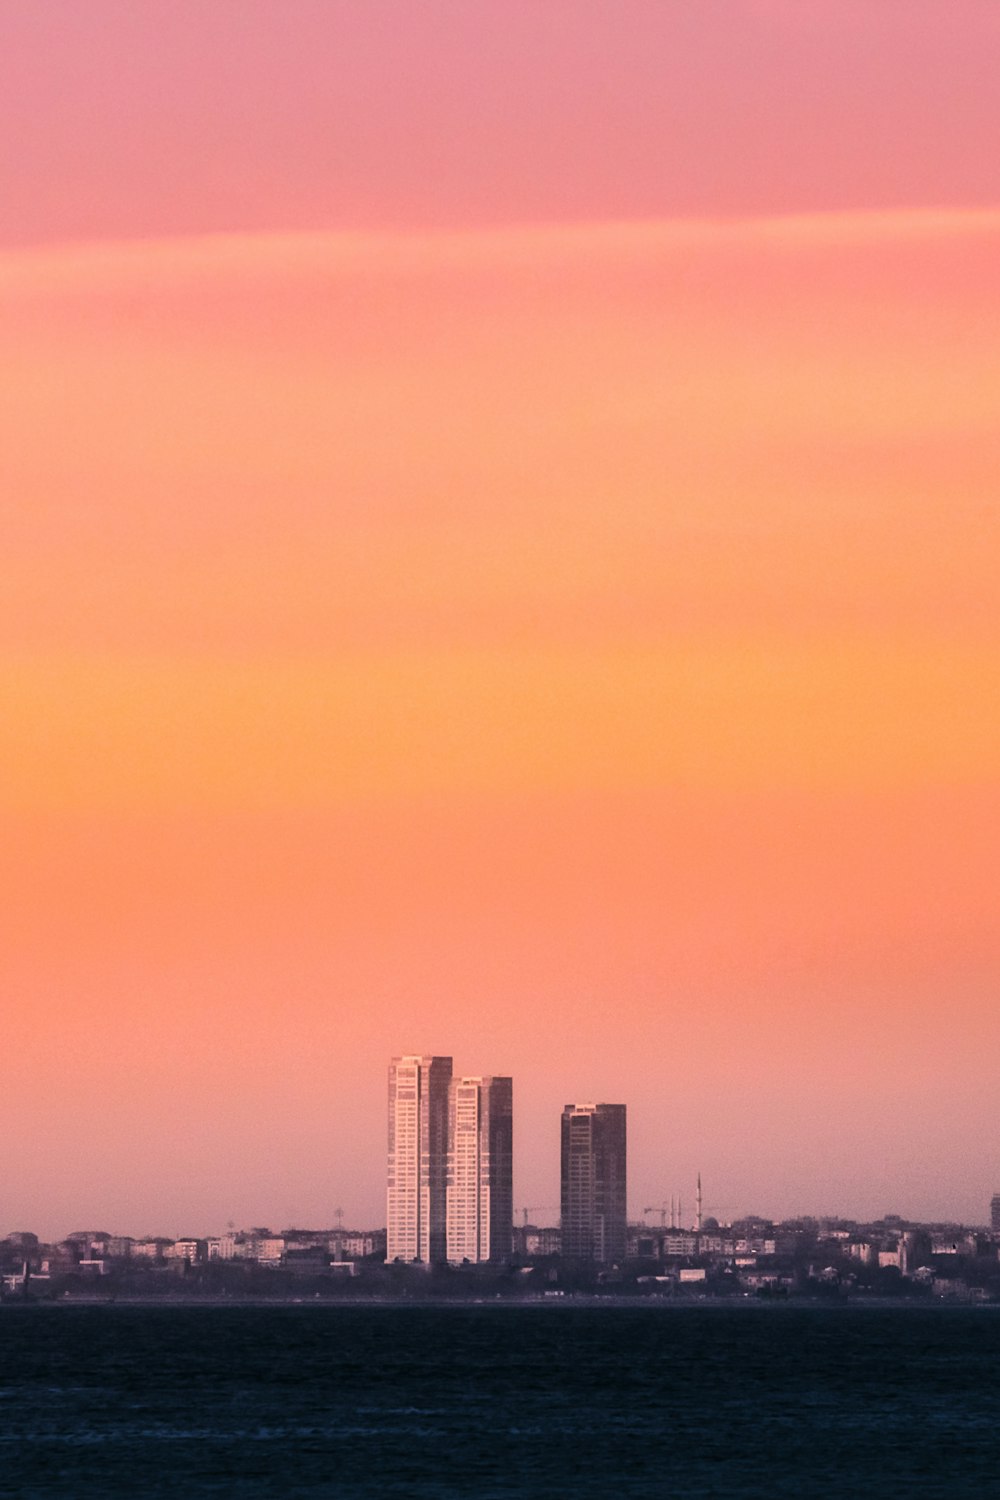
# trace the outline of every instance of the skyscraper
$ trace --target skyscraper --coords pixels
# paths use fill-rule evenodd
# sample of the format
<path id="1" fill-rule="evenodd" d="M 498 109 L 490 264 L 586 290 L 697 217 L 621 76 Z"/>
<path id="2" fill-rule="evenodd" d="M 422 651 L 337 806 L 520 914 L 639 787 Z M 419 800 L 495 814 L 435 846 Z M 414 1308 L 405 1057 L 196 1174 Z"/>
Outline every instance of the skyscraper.
<path id="1" fill-rule="evenodd" d="M 447 1257 L 450 1262 L 500 1262 L 511 1254 L 512 1245 L 513 1203 L 512 1178 L 512 1080 L 508 1077 L 453 1077 L 449 1087 L 447 1222 Z"/>
<path id="2" fill-rule="evenodd" d="M 994 1235 L 1000 1235 L 1000 1193 L 992 1195 L 990 1207 L 991 1219 L 991 1229 Z"/>
<path id="3" fill-rule="evenodd" d="M 386 1260 L 419 1261 L 429 1265 L 446 1259 L 446 1221 L 448 1089 L 452 1073 L 452 1058 L 423 1055 L 393 1057 L 389 1070 L 387 1230 Z"/>
<path id="4" fill-rule="evenodd" d="M 619 1262 L 625 1257 L 627 1217 L 626 1194 L 626 1108 L 625 1104 L 566 1105 L 562 1114 L 561 1153 L 561 1209 L 562 1253 L 566 1256 L 602 1262 Z"/>

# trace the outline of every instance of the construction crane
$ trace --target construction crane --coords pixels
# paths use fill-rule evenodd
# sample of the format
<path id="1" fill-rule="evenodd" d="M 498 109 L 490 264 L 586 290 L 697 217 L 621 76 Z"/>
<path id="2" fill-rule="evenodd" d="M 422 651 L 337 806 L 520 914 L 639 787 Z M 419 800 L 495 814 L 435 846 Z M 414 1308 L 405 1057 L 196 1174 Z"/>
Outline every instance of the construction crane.
<path id="1" fill-rule="evenodd" d="M 665 1202 L 658 1206 L 648 1206 L 643 1209 L 643 1215 L 659 1211 L 661 1229 L 667 1228 L 667 1214 L 669 1210 L 671 1228 L 682 1228 L 683 1216 L 681 1195 L 671 1195 L 669 1203 Z M 701 1174 L 699 1171 L 696 1179 L 695 1202 L 695 1229 L 700 1232 L 703 1219 L 703 1204 Z"/>
<path id="2" fill-rule="evenodd" d="M 669 1202 L 665 1202 L 658 1206 L 647 1206 L 642 1211 L 644 1216 L 650 1213 L 659 1212 L 661 1229 L 667 1228 L 667 1217 L 668 1211 L 670 1216 L 670 1228 L 680 1227 L 682 1206 L 680 1197 L 672 1196 Z"/>
<path id="3" fill-rule="evenodd" d="M 523 1217 L 523 1227 L 527 1227 L 529 1220 L 529 1214 L 540 1212 L 552 1212 L 561 1206 L 555 1205 L 545 1205 L 537 1206 L 523 1206 L 521 1210 Z"/>

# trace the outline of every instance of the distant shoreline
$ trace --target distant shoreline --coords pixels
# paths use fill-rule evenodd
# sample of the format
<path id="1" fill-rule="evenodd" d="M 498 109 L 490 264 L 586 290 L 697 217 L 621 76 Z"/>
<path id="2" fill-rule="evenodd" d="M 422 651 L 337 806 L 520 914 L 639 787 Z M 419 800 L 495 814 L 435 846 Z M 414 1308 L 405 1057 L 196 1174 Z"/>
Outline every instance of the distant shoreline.
<path id="1" fill-rule="evenodd" d="M 829 1298 L 792 1297 L 784 1298 L 732 1297 L 622 1297 L 581 1294 L 569 1294 L 559 1297 L 492 1298 L 282 1297 L 107 1297 L 82 1295 L 32 1299 L 8 1297 L 0 1301 L 0 1316 L 9 1311 L 99 1308 L 192 1310 L 197 1309 L 265 1309 L 270 1308 L 396 1310 L 492 1309 L 594 1309 L 683 1312 L 702 1310 L 759 1311 L 809 1310 L 835 1312 L 855 1310 L 942 1311 L 1000 1311 L 1000 1302 L 964 1301 L 958 1299 L 861 1297 Z"/>

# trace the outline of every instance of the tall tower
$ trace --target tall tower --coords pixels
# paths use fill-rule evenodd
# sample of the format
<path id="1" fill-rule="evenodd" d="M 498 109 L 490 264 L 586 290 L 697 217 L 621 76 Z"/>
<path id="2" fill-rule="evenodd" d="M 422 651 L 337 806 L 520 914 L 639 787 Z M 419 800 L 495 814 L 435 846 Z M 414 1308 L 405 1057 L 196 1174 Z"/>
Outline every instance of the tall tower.
<path id="1" fill-rule="evenodd" d="M 387 1260 L 419 1261 L 428 1265 L 446 1260 L 446 1214 L 448 1091 L 452 1070 L 452 1058 L 423 1055 L 406 1055 L 393 1058 L 389 1068 L 388 1115 Z"/>
<path id="2" fill-rule="evenodd" d="M 448 1119 L 447 1258 L 451 1263 L 502 1261 L 511 1254 L 513 1215 L 512 1167 L 512 1080 L 508 1077 L 454 1077 L 449 1085 Z"/>
<path id="3" fill-rule="evenodd" d="M 625 1104 L 567 1105 L 562 1112 L 561 1151 L 561 1208 L 562 1254 L 604 1263 L 624 1260 L 626 1248 L 627 1211 L 626 1198 L 626 1108 Z"/>

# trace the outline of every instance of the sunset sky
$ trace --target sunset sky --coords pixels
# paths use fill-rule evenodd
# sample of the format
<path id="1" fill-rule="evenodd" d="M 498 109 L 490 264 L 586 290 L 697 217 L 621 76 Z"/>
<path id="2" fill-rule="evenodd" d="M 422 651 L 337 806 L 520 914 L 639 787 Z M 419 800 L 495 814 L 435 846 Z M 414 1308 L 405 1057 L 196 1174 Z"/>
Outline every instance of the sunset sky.
<path id="1" fill-rule="evenodd" d="M 24 0 L 0 0 L 0 491 L 4 516 L 0 605 L 0 1230 L 208 1233 L 243 1224 L 384 1224 L 386 1062 L 393 1051 L 451 1052 L 458 1070 L 515 1077 L 515 1201 L 543 1223 L 557 1218 L 559 1110 L 569 1100 L 628 1103 L 632 1213 L 705 1183 L 706 1212 L 984 1218 L 1000 1172 L 1000 13 L 994 0 Z"/>

